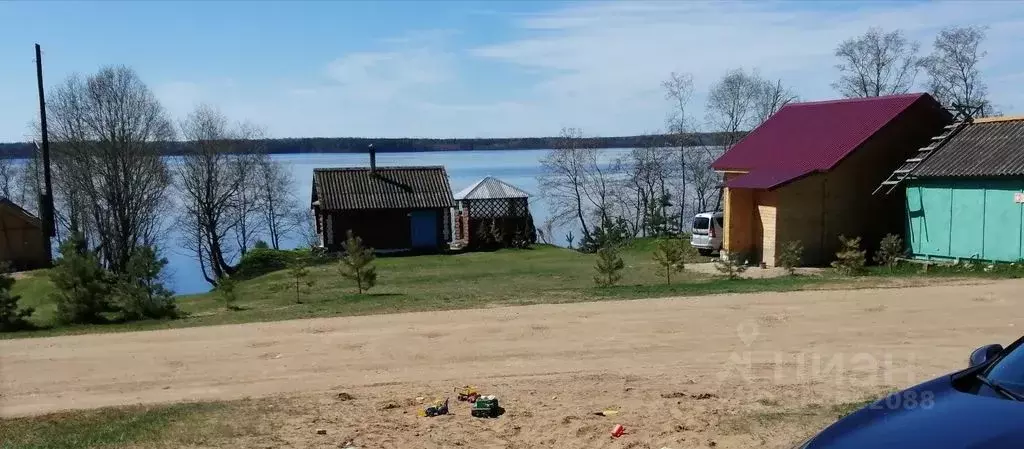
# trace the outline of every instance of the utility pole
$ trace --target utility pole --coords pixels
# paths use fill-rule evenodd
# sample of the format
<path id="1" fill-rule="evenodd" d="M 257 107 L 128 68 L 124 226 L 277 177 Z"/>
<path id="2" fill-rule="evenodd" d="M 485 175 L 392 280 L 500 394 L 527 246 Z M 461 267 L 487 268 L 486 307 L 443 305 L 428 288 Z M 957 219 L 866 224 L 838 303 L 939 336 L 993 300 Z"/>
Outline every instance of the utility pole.
<path id="1" fill-rule="evenodd" d="M 41 48 L 39 44 L 35 44 L 35 55 L 39 101 L 41 141 L 44 187 L 39 199 L 39 209 L 42 228 L 42 243 L 48 265 L 52 263 L 52 255 L 51 238 L 55 236 L 54 209 L 52 191 L 50 157 L 46 111 L 41 54 Z"/>

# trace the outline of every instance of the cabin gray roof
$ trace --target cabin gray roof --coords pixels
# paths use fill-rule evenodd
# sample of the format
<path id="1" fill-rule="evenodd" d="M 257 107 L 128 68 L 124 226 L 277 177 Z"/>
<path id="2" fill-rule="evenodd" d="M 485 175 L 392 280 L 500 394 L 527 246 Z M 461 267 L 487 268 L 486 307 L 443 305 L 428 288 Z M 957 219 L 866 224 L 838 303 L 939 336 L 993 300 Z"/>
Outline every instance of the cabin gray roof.
<path id="1" fill-rule="evenodd" d="M 911 174 L 915 177 L 973 177 L 1018 176 L 1024 175 L 1024 117 L 997 117 L 976 120 L 962 129 L 921 163 Z"/>
<path id="2" fill-rule="evenodd" d="M 496 178 L 488 176 L 477 181 L 468 187 L 460 191 L 453 196 L 457 200 L 498 199 L 517 198 L 528 198 L 529 194 L 521 189 Z"/>
<path id="3" fill-rule="evenodd" d="M 325 210 L 396 209 L 448 208 L 453 206 L 452 195 L 447 174 L 443 166 L 422 166 L 420 167 L 378 167 L 373 174 L 369 167 L 347 168 L 318 168 L 314 170 L 311 202 Z"/>

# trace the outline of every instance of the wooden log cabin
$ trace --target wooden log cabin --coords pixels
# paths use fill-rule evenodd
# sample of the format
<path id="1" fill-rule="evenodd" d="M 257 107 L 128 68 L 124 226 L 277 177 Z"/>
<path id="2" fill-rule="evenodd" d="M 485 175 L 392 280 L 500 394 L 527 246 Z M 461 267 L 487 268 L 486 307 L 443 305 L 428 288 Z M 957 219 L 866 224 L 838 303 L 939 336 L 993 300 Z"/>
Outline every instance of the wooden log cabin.
<path id="1" fill-rule="evenodd" d="M 448 176 L 443 166 L 398 167 L 376 167 L 375 152 L 370 151 L 371 167 L 314 169 L 311 204 L 321 245 L 329 251 L 339 251 L 349 229 L 367 245 L 378 251 L 437 251 L 446 247 L 450 240 L 452 197 Z"/>

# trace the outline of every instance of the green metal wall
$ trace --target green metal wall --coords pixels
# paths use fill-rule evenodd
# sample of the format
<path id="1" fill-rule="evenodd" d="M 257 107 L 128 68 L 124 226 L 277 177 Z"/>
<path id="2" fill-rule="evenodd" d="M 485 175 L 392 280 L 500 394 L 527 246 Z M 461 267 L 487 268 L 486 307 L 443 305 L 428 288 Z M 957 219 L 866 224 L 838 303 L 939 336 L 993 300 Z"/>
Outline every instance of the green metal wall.
<path id="1" fill-rule="evenodd" d="M 1015 193 L 1024 192 L 1024 178 L 1009 179 L 952 179 L 918 180 L 908 183 L 906 192 L 907 242 L 912 255 L 919 258 L 975 258 L 994 261 L 1015 262 L 1024 259 L 1024 225 L 1024 205 L 1015 202 Z"/>

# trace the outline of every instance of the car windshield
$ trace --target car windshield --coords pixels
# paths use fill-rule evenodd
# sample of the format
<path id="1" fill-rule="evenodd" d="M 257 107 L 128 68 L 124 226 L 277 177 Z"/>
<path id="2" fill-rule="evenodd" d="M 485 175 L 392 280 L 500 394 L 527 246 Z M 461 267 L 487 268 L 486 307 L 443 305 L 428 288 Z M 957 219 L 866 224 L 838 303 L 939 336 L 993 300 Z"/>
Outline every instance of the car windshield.
<path id="1" fill-rule="evenodd" d="M 984 376 L 991 380 L 1009 387 L 1015 391 L 1020 393 L 1024 393 L 1024 350 L 1024 345 L 1020 345 L 1004 356 L 988 369 Z"/>
<path id="2" fill-rule="evenodd" d="M 709 227 L 710 219 L 706 217 L 695 217 L 693 224 L 693 229 L 708 229 Z"/>

